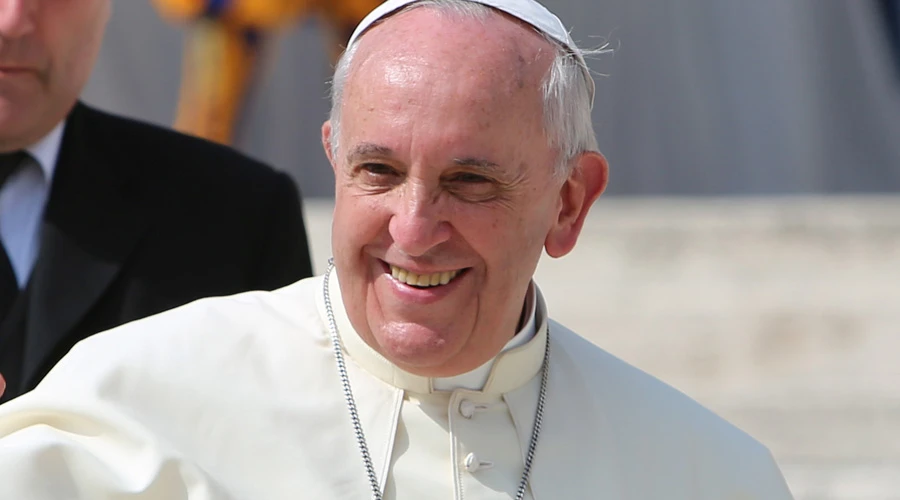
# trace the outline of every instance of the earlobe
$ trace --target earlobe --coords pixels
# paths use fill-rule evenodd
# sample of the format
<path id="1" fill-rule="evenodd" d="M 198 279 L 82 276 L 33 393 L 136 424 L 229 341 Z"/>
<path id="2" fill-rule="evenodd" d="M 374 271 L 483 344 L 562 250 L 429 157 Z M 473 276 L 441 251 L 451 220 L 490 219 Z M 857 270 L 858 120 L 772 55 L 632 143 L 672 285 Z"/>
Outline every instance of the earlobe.
<path id="1" fill-rule="evenodd" d="M 561 208 L 556 222 L 549 232 L 545 241 L 545 248 L 549 256 L 556 258 L 566 255 L 574 248 L 590 208 L 605 189 L 608 181 L 608 165 L 606 160 L 600 153 L 592 152 L 584 153 L 576 160 L 576 164 L 563 185 L 560 189 L 560 198 Z"/>

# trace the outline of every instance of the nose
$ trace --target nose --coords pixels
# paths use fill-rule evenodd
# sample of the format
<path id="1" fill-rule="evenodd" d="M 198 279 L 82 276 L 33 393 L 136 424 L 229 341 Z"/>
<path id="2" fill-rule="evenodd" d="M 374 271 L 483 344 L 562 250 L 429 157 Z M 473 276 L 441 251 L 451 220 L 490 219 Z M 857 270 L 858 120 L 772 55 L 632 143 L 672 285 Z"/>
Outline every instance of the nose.
<path id="1" fill-rule="evenodd" d="M 396 200 L 389 226 L 389 231 L 394 243 L 399 250 L 412 257 L 420 257 L 425 255 L 431 250 L 450 239 L 452 231 L 451 225 L 445 218 L 439 197 L 429 192 L 427 187 L 417 183 L 410 183 L 405 185 L 403 190 Z"/>
<path id="2" fill-rule="evenodd" d="M 28 34 L 34 30 L 35 26 L 35 16 L 37 0 L 0 0 L 0 36 L 11 38 L 17 38 Z"/>

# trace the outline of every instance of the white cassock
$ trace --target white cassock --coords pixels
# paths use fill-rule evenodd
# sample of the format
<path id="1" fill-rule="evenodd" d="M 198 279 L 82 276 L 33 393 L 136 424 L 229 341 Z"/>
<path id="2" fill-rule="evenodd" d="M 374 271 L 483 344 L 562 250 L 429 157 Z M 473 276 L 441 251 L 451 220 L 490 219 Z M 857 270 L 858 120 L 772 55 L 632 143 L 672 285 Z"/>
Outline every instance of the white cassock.
<path id="1" fill-rule="evenodd" d="M 64 499 L 197 500 L 365 499 L 372 496 L 336 366 L 324 303 L 323 277 L 307 279 L 274 292 L 258 292 L 204 300 L 97 335 L 77 345 L 34 391 L 0 407 L 0 499 Z M 537 500 L 584 499 L 623 500 L 786 500 L 792 498 L 774 460 L 764 446 L 674 389 L 619 360 L 549 318 L 538 288 L 532 287 L 533 320 L 507 349 L 478 373 L 437 381 L 402 372 L 366 345 L 350 327 L 334 275 L 330 292 L 353 393 L 377 478 L 387 499 L 506 499 L 514 497 L 534 423 L 548 328 L 550 333 L 550 368 L 543 419 L 526 498 Z"/>

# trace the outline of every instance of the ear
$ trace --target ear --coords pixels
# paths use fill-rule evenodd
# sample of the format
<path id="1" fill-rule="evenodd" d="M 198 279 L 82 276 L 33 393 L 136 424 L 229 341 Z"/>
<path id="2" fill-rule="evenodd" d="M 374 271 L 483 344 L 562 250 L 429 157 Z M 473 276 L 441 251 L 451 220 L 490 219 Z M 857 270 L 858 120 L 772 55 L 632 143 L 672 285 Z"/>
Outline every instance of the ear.
<path id="1" fill-rule="evenodd" d="M 332 139 L 332 131 L 333 131 L 330 120 L 324 122 L 322 129 L 322 142 L 326 156 L 333 169 L 337 169 L 337 165 L 333 156 Z"/>
<path id="2" fill-rule="evenodd" d="M 608 165 L 606 159 L 598 152 L 586 152 L 576 159 L 576 163 L 568 177 L 560 189 L 560 210 L 556 220 L 545 241 L 545 248 L 549 256 L 556 258 L 566 255 L 573 249 L 580 234 L 586 217 L 592 205 L 606 188 L 608 177 Z"/>

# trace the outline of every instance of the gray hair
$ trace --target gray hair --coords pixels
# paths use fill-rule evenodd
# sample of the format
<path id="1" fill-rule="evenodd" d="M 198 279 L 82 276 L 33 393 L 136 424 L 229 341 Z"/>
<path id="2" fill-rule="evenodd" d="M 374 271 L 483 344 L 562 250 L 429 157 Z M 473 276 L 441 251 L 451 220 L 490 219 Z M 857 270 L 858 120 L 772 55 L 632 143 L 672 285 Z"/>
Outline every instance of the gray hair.
<path id="1" fill-rule="evenodd" d="M 555 49 L 554 58 L 542 82 L 544 126 L 551 147 L 558 149 L 559 155 L 554 174 L 559 178 L 565 178 L 573 166 L 572 160 L 582 153 L 599 150 L 593 127 L 591 116 L 591 99 L 584 73 L 572 51 L 544 33 L 536 29 Z M 348 79 L 353 59 L 359 45 L 360 37 L 346 49 L 337 62 L 332 80 L 330 121 L 332 126 L 331 143 L 332 156 L 338 158 L 341 112 L 345 84 Z M 421 0 L 402 9 L 398 13 L 422 7 L 427 7 L 461 17 L 482 21 L 496 11 L 491 7 L 468 0 Z M 606 52 L 605 46 L 586 54 Z"/>

